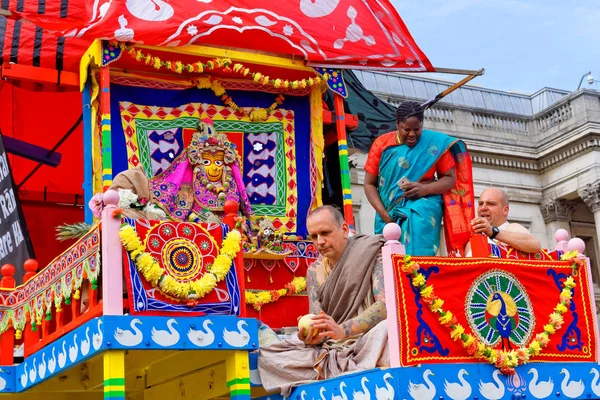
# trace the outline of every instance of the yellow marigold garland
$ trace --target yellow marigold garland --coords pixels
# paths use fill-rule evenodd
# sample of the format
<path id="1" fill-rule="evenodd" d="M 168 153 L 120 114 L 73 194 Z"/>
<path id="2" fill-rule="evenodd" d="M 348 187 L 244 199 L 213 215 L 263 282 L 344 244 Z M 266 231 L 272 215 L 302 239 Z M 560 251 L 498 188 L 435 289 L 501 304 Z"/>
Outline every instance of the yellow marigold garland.
<path id="1" fill-rule="evenodd" d="M 122 224 L 119 235 L 123 245 L 128 252 L 136 267 L 146 280 L 163 293 L 178 300 L 194 302 L 198 299 L 203 297 L 214 289 L 218 282 L 224 279 L 231 267 L 233 260 L 241 248 L 241 234 L 236 230 L 231 230 L 223 241 L 219 254 L 212 265 L 208 267 L 206 273 L 198 280 L 186 282 L 180 282 L 167 275 L 155 258 L 145 251 L 145 247 L 133 227 L 128 224 Z"/>
<path id="2" fill-rule="evenodd" d="M 278 301 L 280 297 L 296 294 L 302 292 L 306 289 L 306 279 L 303 277 L 297 277 L 283 287 L 285 288 L 277 290 L 255 292 L 246 290 L 245 295 L 246 303 L 252 305 L 256 311 L 260 311 L 262 306 L 269 303 Z"/>
<path id="3" fill-rule="evenodd" d="M 283 94 L 279 94 L 268 108 L 254 108 L 249 112 L 239 107 L 227 93 L 221 82 L 217 79 L 212 78 L 208 76 L 200 76 L 196 82 L 196 86 L 200 89 L 211 89 L 216 96 L 220 98 L 223 103 L 228 107 L 241 114 L 248 117 L 252 121 L 265 121 L 268 117 L 278 106 L 282 104 L 285 99 Z"/>
<path id="4" fill-rule="evenodd" d="M 572 276 L 577 276 L 578 270 L 585 262 L 578 258 L 576 251 L 564 254 L 560 259 L 572 261 L 572 274 L 563 283 L 563 289 L 560 295 L 559 302 L 549 317 L 549 322 L 544 325 L 544 331 L 537 334 L 528 346 L 522 346 L 515 350 L 508 351 L 499 349 L 495 349 L 483 343 L 470 333 L 465 333 L 465 329 L 451 312 L 443 309 L 444 300 L 436 296 L 432 285 L 428 286 L 425 276 L 419 272 L 420 265 L 411 259 L 409 255 L 404 256 L 402 271 L 412 276 L 411 282 L 413 286 L 419 289 L 422 301 L 427 305 L 432 312 L 438 315 L 439 322 L 450 331 L 450 336 L 455 341 L 459 339 L 468 355 L 484 360 L 498 368 L 504 375 L 514 375 L 516 367 L 527 363 L 531 357 L 539 355 L 544 347 L 549 343 L 551 335 L 561 328 L 564 321 L 562 315 L 567 312 L 572 296 L 572 289 L 577 285 Z"/>
<path id="5" fill-rule="evenodd" d="M 159 58 L 125 43 L 112 42 L 111 45 L 120 47 L 129 55 L 138 62 L 143 62 L 147 65 L 151 65 L 158 70 L 165 68 L 173 72 L 178 73 L 188 72 L 189 73 L 200 73 L 217 69 L 227 72 L 233 72 L 245 77 L 250 77 L 255 82 L 265 85 L 269 85 L 276 88 L 291 89 L 303 89 L 320 84 L 322 80 L 328 81 L 329 73 L 324 73 L 322 77 L 307 78 L 293 81 L 277 78 L 272 78 L 260 72 L 254 72 L 240 63 L 235 63 L 229 58 L 215 58 L 210 60 L 205 63 L 201 62 L 186 64 L 180 61 L 164 61 Z"/>

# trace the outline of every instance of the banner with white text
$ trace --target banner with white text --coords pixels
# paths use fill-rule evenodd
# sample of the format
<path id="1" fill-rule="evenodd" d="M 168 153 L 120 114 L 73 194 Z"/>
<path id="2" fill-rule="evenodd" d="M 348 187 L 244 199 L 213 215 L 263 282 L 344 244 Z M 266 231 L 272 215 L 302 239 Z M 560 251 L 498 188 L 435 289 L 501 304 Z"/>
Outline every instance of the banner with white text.
<path id="1" fill-rule="evenodd" d="M 24 271 L 24 262 L 29 259 L 34 257 L 21 207 L 19 202 L 17 190 L 13 181 L 4 144 L 0 134 L 0 267 L 6 264 L 12 264 L 16 270 L 15 277 L 17 284 L 21 284 Z"/>

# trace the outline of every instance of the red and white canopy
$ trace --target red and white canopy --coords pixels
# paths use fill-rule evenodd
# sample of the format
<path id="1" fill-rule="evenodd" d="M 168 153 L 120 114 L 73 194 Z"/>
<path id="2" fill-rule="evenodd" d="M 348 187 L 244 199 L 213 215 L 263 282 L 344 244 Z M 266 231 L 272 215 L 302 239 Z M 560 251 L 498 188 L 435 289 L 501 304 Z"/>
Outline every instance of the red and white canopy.
<path id="1" fill-rule="evenodd" d="M 10 11 L 42 28 L 59 32 L 67 37 L 89 39 L 102 38 L 160 46 L 178 47 L 191 44 L 221 46 L 299 56 L 311 65 L 335 68 L 378 69 L 419 72 L 434 70 L 426 56 L 418 47 L 393 6 L 386 0 L 281 0 L 277 1 L 253 0 L 127 0 L 61 1 L 61 7 L 47 5 L 43 14 L 37 4 L 45 0 L 36 0 L 17 7 L 22 2 L 10 1 Z"/>

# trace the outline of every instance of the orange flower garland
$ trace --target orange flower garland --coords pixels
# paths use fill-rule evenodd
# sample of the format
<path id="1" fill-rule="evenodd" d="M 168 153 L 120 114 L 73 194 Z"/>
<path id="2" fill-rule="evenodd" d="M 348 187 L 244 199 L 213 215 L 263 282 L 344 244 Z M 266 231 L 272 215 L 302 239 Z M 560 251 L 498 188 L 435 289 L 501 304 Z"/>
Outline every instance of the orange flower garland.
<path id="1" fill-rule="evenodd" d="M 475 358 L 484 360 L 493 365 L 506 375 L 515 375 L 515 367 L 525 364 L 529 361 L 530 357 L 536 356 L 541 353 L 542 349 L 548 345 L 551 335 L 561 328 L 564 321 L 562 315 L 567 312 L 572 296 L 572 289 L 577 285 L 572 276 L 577 276 L 577 272 L 584 260 L 577 258 L 577 251 L 567 253 L 560 259 L 572 261 L 572 275 L 563 282 L 563 288 L 559 297 L 559 302 L 550 316 L 548 322 L 544 327 L 544 331 L 537 334 L 528 346 L 522 346 L 515 350 L 508 351 L 499 349 L 495 349 L 481 342 L 473 335 L 469 333 L 465 333 L 465 329 L 451 312 L 443 309 L 444 300 L 436 296 L 432 286 L 427 284 L 425 276 L 419 272 L 420 265 L 411 259 L 409 255 L 404 256 L 402 271 L 412 276 L 412 285 L 419 290 L 422 300 L 432 312 L 438 315 L 439 322 L 450 331 L 451 338 L 455 341 L 460 340 L 467 354 Z"/>
<path id="2" fill-rule="evenodd" d="M 302 292 L 306 289 L 306 279 L 303 277 L 297 277 L 283 287 L 285 288 L 277 290 L 264 291 L 258 292 L 246 291 L 245 294 L 246 303 L 251 304 L 256 311 L 260 311 L 262 306 L 269 303 L 278 301 L 280 297 L 292 295 Z"/>
<path id="3" fill-rule="evenodd" d="M 254 108 L 249 112 L 239 107 L 227 93 L 221 82 L 219 80 L 206 76 L 201 76 L 194 84 L 200 89 L 211 89 L 217 97 L 219 97 L 226 106 L 243 115 L 248 117 L 252 121 L 265 121 L 268 117 L 279 105 L 283 104 L 284 98 L 283 94 L 279 94 L 271 105 L 267 109 L 259 108 Z"/>
<path id="4" fill-rule="evenodd" d="M 308 78 L 293 81 L 277 78 L 272 78 L 260 72 L 254 72 L 240 63 L 235 63 L 229 58 L 215 58 L 204 63 L 199 61 L 199 62 L 189 64 L 178 61 L 164 61 L 159 58 L 148 53 L 145 53 L 131 45 L 123 43 L 111 42 L 111 46 L 119 46 L 128 54 L 137 61 L 143 62 L 147 65 L 151 65 L 158 70 L 165 68 L 173 72 L 180 74 L 184 72 L 193 73 L 202 73 L 206 71 L 219 70 L 236 73 L 245 77 L 251 77 L 253 81 L 258 83 L 288 90 L 292 90 L 303 89 L 317 85 L 320 85 L 323 80 L 327 81 L 329 77 L 328 73 L 323 74 L 322 77 Z"/>

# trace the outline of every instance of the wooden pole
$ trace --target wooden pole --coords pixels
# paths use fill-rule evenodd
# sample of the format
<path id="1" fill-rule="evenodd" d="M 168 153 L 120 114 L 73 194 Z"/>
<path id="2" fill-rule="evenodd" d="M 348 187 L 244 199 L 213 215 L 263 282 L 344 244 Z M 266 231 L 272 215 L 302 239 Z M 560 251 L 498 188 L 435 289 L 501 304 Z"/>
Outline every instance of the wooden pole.
<path id="1" fill-rule="evenodd" d="M 426 109 L 432 106 L 450 93 L 464 85 L 474 78 L 483 74 L 483 69 L 479 70 L 481 71 L 476 71 L 475 73 L 468 76 L 464 78 L 460 81 L 452 85 L 437 95 L 433 98 L 422 104 L 422 108 Z"/>
<path id="2" fill-rule="evenodd" d="M 349 226 L 351 231 L 354 233 L 355 229 L 352 205 L 352 198 L 349 163 L 348 158 L 348 150 L 346 133 L 345 116 L 343 101 L 343 97 L 339 93 L 334 93 L 334 108 L 336 116 L 336 125 L 338 141 L 338 148 L 341 177 L 341 182 L 343 197 L 343 208 L 345 220 Z"/>
<path id="3" fill-rule="evenodd" d="M 441 73 L 451 74 L 468 75 L 482 76 L 485 72 L 485 69 L 475 70 L 457 69 L 451 68 L 442 68 L 434 67 L 436 73 Z"/>
<path id="4" fill-rule="evenodd" d="M 102 250 L 102 289 L 103 315 L 123 315 L 123 278 L 122 247 L 119 235 L 121 219 L 117 218 L 112 215 L 117 208 L 119 198 L 119 194 L 113 190 L 109 190 L 105 192 L 103 199 L 105 206 L 102 212 L 102 234 L 101 238 Z"/>

